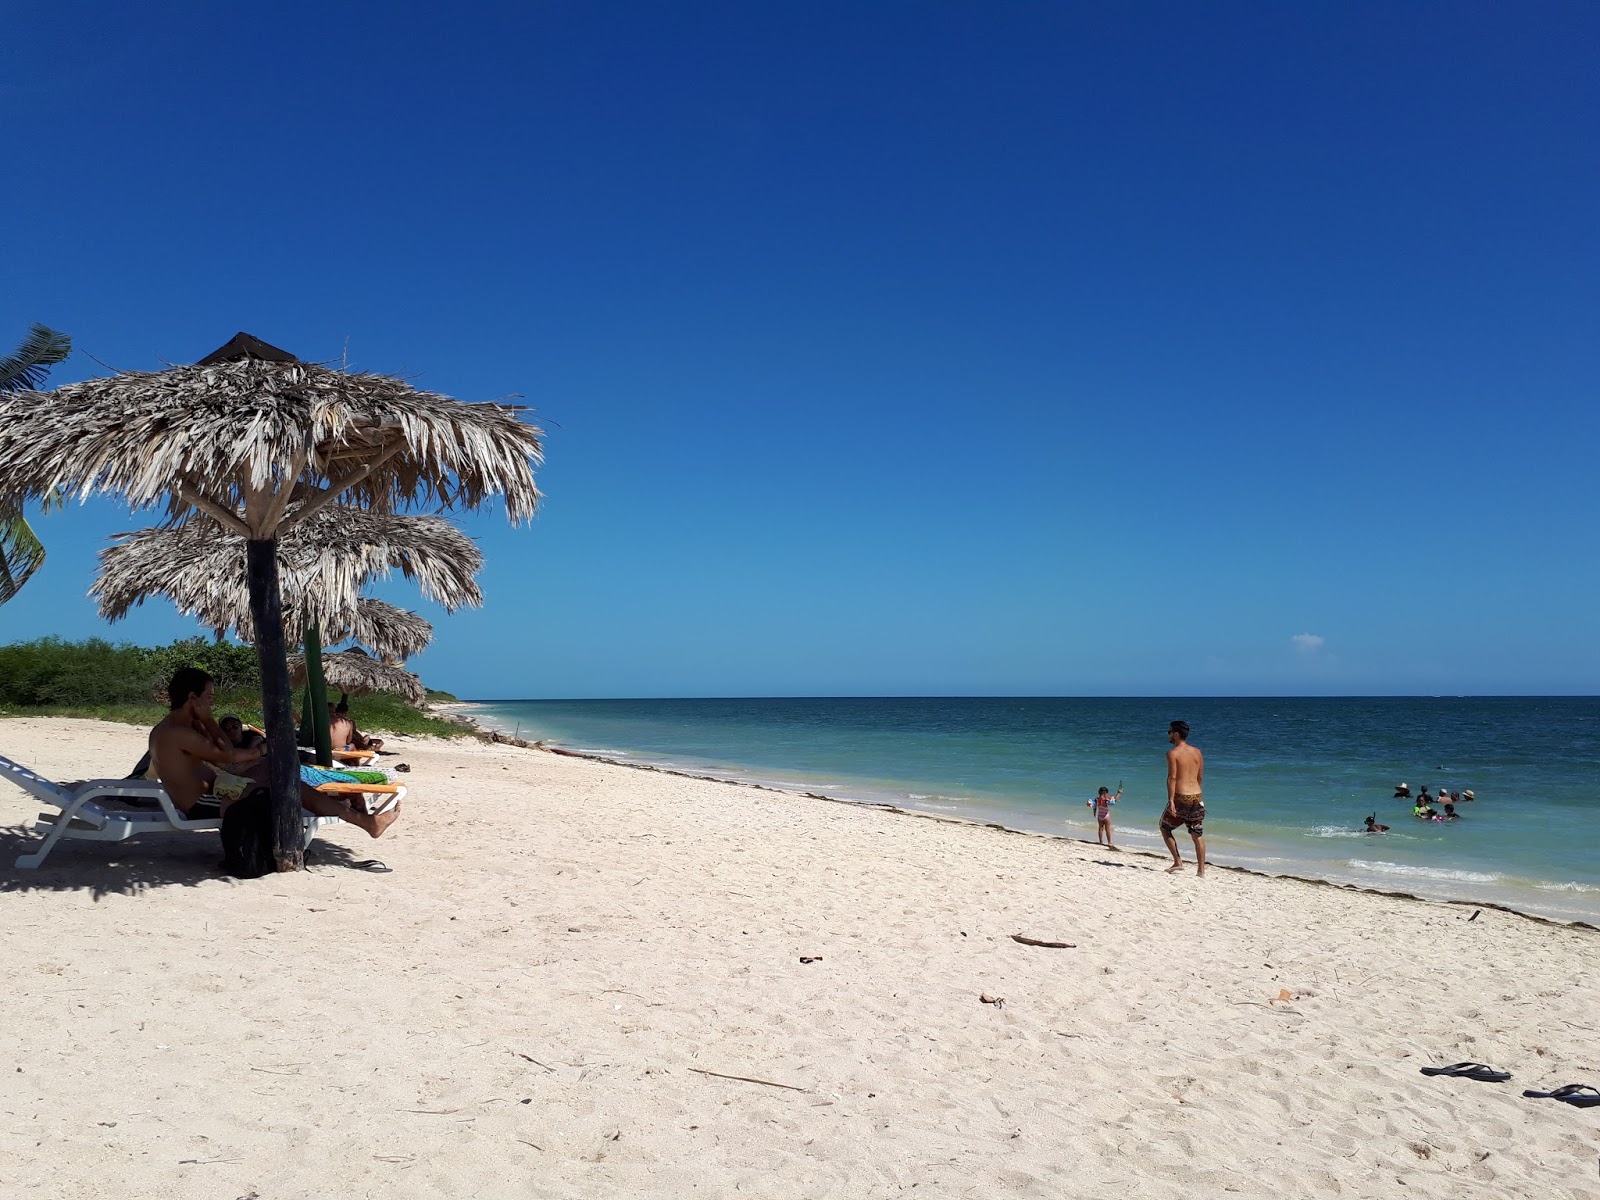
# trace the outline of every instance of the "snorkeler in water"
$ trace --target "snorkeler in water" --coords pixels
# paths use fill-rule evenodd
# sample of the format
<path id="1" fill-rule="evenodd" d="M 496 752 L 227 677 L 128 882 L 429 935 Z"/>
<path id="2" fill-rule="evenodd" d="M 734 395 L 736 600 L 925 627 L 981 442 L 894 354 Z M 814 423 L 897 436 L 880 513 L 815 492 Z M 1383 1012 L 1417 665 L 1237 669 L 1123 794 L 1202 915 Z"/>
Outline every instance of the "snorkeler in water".
<path id="1" fill-rule="evenodd" d="M 1364 833 L 1379 833 L 1389 831 L 1389 826 L 1376 823 L 1375 812 L 1365 819 Z"/>

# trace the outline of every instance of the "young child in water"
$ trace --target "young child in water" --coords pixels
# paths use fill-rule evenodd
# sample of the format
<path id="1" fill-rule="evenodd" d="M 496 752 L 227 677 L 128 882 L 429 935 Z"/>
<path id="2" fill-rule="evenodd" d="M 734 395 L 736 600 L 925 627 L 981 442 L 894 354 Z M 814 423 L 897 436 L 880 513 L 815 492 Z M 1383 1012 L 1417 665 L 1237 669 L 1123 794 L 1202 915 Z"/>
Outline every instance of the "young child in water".
<path id="1" fill-rule="evenodd" d="M 1085 805 L 1093 809 L 1097 822 L 1097 844 L 1104 844 L 1107 848 L 1116 849 L 1112 842 L 1112 830 L 1110 818 L 1110 806 L 1120 798 L 1122 791 L 1120 784 L 1118 790 L 1114 796 L 1110 794 L 1107 787 L 1101 786 L 1096 797 Z"/>

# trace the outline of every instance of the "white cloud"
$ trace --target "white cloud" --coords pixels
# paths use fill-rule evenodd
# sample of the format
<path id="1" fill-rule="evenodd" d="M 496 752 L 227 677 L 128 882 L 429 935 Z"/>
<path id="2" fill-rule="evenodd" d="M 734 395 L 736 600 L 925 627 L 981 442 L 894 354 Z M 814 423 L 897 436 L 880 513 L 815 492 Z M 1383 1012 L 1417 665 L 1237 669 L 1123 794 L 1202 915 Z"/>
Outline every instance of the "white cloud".
<path id="1" fill-rule="evenodd" d="M 1316 654 L 1325 644 L 1326 639 L 1319 635 L 1308 633 L 1301 633 L 1292 636 L 1290 640 L 1299 652 L 1306 655 Z"/>

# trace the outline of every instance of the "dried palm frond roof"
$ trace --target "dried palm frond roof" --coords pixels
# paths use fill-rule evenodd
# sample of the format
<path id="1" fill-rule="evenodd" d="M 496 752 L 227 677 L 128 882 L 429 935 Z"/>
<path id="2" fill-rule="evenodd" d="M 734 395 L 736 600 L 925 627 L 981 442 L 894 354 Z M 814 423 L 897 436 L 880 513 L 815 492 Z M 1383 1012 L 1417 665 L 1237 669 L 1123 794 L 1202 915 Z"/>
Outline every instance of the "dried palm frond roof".
<path id="1" fill-rule="evenodd" d="M 432 628 L 421 618 L 386 605 L 387 617 L 359 594 L 364 584 L 398 572 L 418 585 L 424 595 L 449 610 L 482 604 L 482 596 L 475 577 L 485 561 L 476 543 L 444 517 L 372 513 L 343 504 L 325 508 L 278 542 L 279 580 L 285 626 L 296 634 L 314 623 L 329 645 L 350 637 L 385 657 L 405 658 L 427 644 Z M 243 640 L 253 641 L 245 540 L 204 516 L 183 523 L 121 534 L 99 554 L 100 566 L 90 593 L 98 599 L 101 615 L 115 621 L 152 595 L 165 595 L 182 611 L 218 631 L 234 629 Z"/>
<path id="2" fill-rule="evenodd" d="M 352 693 L 386 692 L 396 694 L 415 708 L 426 704 L 426 691 L 418 676 L 399 667 L 382 663 L 355 649 L 322 656 L 321 662 L 324 677 L 329 688 Z M 288 666 L 291 683 L 298 688 L 304 686 L 307 679 L 304 657 L 297 654 L 289 656 Z"/>
<path id="3" fill-rule="evenodd" d="M 331 631 L 323 639 L 329 646 L 348 639 L 371 651 L 386 663 L 397 664 L 426 648 L 433 636 L 433 625 L 418 614 L 371 597 L 362 597 L 355 606 L 354 619 L 348 629 Z"/>
<path id="4" fill-rule="evenodd" d="M 30 498 L 57 488 L 84 496 L 104 490 L 123 494 L 135 509 L 166 501 L 170 517 L 181 518 L 199 508 L 238 533 L 265 539 L 305 518 L 335 495 L 377 512 L 435 503 L 468 509 L 501 495 L 513 523 L 531 519 L 541 498 L 532 471 L 543 455 L 539 429 L 520 420 L 521 406 L 462 402 L 385 375 L 342 371 L 306 362 L 242 334 L 200 363 L 153 372 L 128 372 L 64 386 L 48 393 L 27 391 L 0 397 L 0 492 Z"/>

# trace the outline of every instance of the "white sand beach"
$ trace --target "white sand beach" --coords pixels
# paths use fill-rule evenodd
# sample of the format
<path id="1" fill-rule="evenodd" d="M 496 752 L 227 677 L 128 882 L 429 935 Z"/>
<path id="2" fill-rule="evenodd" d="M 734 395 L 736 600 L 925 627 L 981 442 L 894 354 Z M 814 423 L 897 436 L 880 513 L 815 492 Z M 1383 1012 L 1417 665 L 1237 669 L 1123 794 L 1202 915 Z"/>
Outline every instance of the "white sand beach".
<path id="1" fill-rule="evenodd" d="M 309 872 L 242 882 L 219 877 L 214 835 L 161 836 L 118 844 L 64 843 L 40 871 L 14 869 L 38 803 L 0 783 L 0 916 L 8 985 L 0 997 L 0 1173 L 7 1196 L 164 1198 L 729 1196 L 1600 1197 L 1600 1111 L 1521 1097 L 1522 1088 L 1600 1082 L 1600 933 L 1515 916 L 1231 872 L 1169 877 L 1150 856 L 477 742 L 396 739 L 412 769 L 402 820 L 380 841 L 344 828 L 312 847 Z M 140 729 L 91 721 L 0 721 L 0 752 L 57 779 L 124 774 L 143 748 Z M 1421 1076 L 1420 1066 L 1476 1060 L 1513 1072 L 1509 1084 Z M 1022 946 L 1017 933 L 1074 947 Z M 349 865 L 376 856 L 388 874 Z"/>

